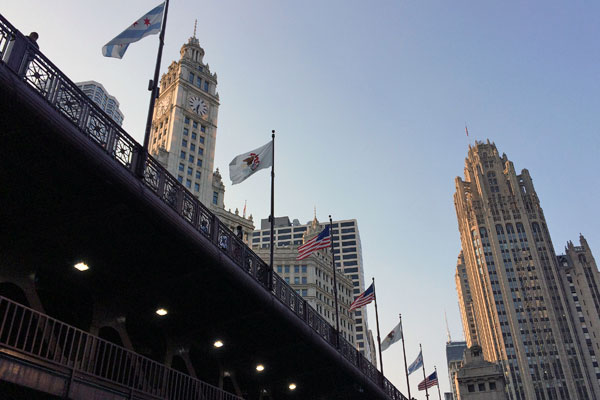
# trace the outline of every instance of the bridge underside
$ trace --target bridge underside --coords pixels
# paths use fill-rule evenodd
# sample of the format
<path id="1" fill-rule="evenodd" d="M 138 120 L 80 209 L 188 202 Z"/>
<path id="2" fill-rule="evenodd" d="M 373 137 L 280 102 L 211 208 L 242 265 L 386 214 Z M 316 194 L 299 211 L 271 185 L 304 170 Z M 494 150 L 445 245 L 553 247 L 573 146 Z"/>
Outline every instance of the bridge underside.
<path id="1" fill-rule="evenodd" d="M 309 328 L 299 330 L 293 316 L 282 316 L 282 306 L 276 299 L 257 296 L 250 278 L 232 277 L 226 256 L 211 250 L 212 243 L 189 229 L 183 220 L 173 213 L 116 163 L 107 157 L 86 137 L 72 139 L 71 123 L 58 114 L 0 64 L 0 294 L 27 303 L 32 307 L 67 323 L 101 336 L 214 385 L 257 399 L 264 393 L 262 398 L 341 399 L 367 399 L 385 398 L 365 377 L 348 369 L 340 355 L 327 350 L 328 344 L 314 346 L 321 338 Z M 78 261 L 85 261 L 91 269 L 82 273 L 72 267 Z M 162 306 L 169 314 L 160 318 L 154 311 Z M 226 344 L 218 350 L 212 345 L 218 338 Z M 259 363 L 265 364 L 265 371 L 259 374 L 254 367 Z M 297 384 L 294 393 L 287 388 L 290 381 Z M 23 290 L 21 295 L 11 284 Z"/>

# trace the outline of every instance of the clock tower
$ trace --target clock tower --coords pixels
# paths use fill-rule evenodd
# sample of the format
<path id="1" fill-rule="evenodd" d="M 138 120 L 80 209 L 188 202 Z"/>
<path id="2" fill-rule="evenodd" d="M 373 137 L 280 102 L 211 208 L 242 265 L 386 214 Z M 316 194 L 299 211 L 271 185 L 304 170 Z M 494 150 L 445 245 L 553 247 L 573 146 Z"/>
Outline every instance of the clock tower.
<path id="1" fill-rule="evenodd" d="M 224 211 L 224 186 L 217 168 L 215 172 L 214 160 L 216 141 L 219 100 L 219 96 L 216 91 L 217 83 L 217 74 L 210 71 L 209 65 L 204 63 L 203 58 L 205 53 L 194 34 L 180 50 L 180 60 L 172 62 L 167 71 L 160 79 L 160 93 L 155 105 L 149 148 L 149 152 L 194 195 L 214 212 L 234 231 L 242 230 L 245 238 L 254 229 L 251 216 L 247 219 L 238 213 Z"/>

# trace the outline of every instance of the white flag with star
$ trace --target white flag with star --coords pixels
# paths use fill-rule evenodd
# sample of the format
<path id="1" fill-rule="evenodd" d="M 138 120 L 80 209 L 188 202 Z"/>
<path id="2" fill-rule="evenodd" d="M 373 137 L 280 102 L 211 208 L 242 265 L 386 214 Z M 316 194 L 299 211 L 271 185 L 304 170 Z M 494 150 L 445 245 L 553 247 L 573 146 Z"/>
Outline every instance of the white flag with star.
<path id="1" fill-rule="evenodd" d="M 162 3 L 143 16 L 136 20 L 133 24 L 120 34 L 105 45 L 102 49 L 102 54 L 106 57 L 122 58 L 130 43 L 133 43 L 138 41 L 146 36 L 159 33 L 161 29 L 165 3 Z"/>

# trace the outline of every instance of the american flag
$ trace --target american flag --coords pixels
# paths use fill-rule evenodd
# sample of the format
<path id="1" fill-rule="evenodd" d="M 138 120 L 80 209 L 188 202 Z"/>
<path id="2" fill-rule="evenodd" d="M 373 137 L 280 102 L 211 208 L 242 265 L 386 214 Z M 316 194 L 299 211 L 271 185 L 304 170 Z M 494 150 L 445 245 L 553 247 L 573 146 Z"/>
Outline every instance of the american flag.
<path id="1" fill-rule="evenodd" d="M 436 371 L 431 374 L 424 380 L 419 383 L 418 386 L 418 390 L 421 391 L 434 386 L 438 385 L 437 371 Z"/>
<path id="2" fill-rule="evenodd" d="M 359 295 L 350 306 L 349 311 L 362 307 L 368 304 L 374 300 L 375 296 L 374 288 L 374 284 L 371 284 L 367 290 Z"/>
<path id="3" fill-rule="evenodd" d="M 330 227 L 328 225 L 321 233 L 310 240 L 298 248 L 298 255 L 296 260 L 301 260 L 307 257 L 314 252 L 320 249 L 324 249 L 330 247 L 331 245 Z"/>

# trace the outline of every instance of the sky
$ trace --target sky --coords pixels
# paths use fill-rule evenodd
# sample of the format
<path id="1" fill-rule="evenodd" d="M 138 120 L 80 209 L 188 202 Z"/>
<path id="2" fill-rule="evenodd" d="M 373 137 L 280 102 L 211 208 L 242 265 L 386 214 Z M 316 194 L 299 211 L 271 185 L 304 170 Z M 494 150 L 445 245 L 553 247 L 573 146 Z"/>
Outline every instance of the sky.
<path id="1" fill-rule="evenodd" d="M 489 139 L 514 162 L 517 171 L 527 168 L 531 173 L 557 252 L 562 252 L 567 240 L 577 241 L 581 231 L 594 251 L 600 254 L 599 192 L 600 111 L 600 3 L 591 0 L 557 1 L 377 0 L 373 1 L 339 0 L 318 1 L 260 0 L 172 0 L 169 11 L 161 71 L 179 57 L 179 49 L 193 33 L 194 20 L 198 19 L 197 36 L 206 53 L 204 60 L 217 75 L 220 100 L 215 166 L 219 167 L 226 183 L 225 207 L 242 209 L 245 201 L 257 224 L 269 215 L 269 170 L 262 171 L 239 185 L 229 185 L 227 166 L 233 157 L 269 142 L 271 130 L 276 130 L 275 214 L 309 222 L 316 206 L 318 220 L 357 218 L 361 235 L 366 281 L 375 276 L 382 338 L 395 326 L 402 312 L 408 363 L 416 357 L 421 342 L 428 374 L 437 365 L 442 393 L 449 390 L 445 356 L 446 331 L 445 312 L 453 341 L 463 339 L 454 276 L 460 241 L 453 201 L 456 176 L 462 176 L 469 143 Z M 97 80 L 119 101 L 126 131 L 142 142 L 149 100 L 148 81 L 153 75 L 158 39 L 156 34 L 130 46 L 122 60 L 101 57 L 101 47 L 160 1 L 106 0 L 101 2 L 22 0 L 3 4 L 1 13 L 22 32 L 38 31 L 40 50 L 74 81 Z M 384 352 L 384 374 L 406 395 L 402 347 L 399 343 Z M 423 374 L 417 372 L 410 377 L 412 395 L 421 400 L 426 396 L 415 389 Z M 368 309 L 370 327 L 375 331 L 375 314 L 372 304 Z"/>

